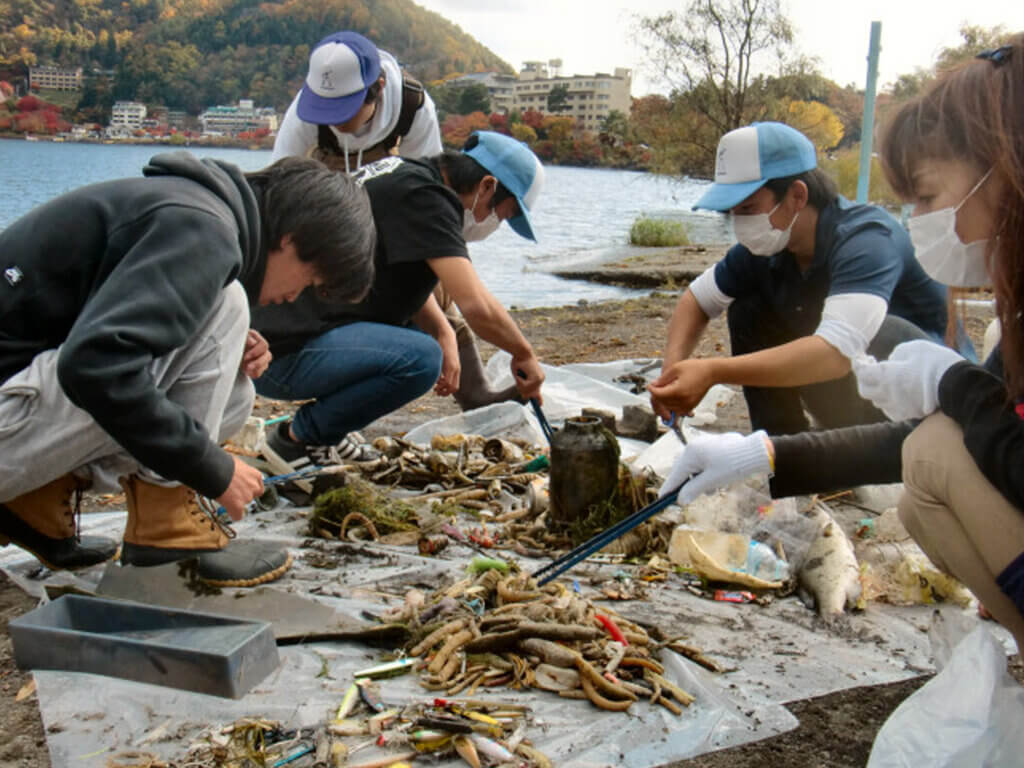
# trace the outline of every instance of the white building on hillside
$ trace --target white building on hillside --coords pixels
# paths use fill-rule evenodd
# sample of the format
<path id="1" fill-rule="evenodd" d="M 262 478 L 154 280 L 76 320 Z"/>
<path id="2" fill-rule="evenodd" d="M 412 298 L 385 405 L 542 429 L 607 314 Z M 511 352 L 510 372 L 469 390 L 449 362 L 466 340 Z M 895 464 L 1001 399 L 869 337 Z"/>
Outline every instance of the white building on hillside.
<path id="1" fill-rule="evenodd" d="M 112 108 L 110 128 L 128 131 L 141 130 L 143 122 L 147 115 L 147 109 L 145 105 L 139 102 L 123 101 L 116 101 Z"/>
<path id="2" fill-rule="evenodd" d="M 255 108 L 252 100 L 240 100 L 237 106 L 212 106 L 198 116 L 203 134 L 222 135 L 234 135 L 244 131 L 253 131 L 264 129 L 274 132 L 278 126 L 278 116 L 273 108 Z"/>

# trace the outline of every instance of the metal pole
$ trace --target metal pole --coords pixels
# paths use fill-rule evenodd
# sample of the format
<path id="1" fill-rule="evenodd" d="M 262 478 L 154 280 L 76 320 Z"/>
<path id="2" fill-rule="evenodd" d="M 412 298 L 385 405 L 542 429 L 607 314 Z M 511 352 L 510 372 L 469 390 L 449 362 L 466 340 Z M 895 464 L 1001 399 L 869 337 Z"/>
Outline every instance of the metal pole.
<path id="1" fill-rule="evenodd" d="M 872 21 L 871 26 L 868 60 L 868 69 L 863 112 L 861 138 L 861 147 L 856 200 L 861 204 L 866 203 L 868 199 L 873 141 L 873 134 L 875 102 L 880 45 L 881 21 Z"/>

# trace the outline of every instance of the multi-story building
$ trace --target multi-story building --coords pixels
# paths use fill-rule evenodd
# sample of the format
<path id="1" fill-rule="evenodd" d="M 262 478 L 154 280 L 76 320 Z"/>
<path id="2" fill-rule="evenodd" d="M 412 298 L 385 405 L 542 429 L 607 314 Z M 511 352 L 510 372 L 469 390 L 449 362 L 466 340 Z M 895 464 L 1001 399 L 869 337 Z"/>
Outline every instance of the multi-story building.
<path id="1" fill-rule="evenodd" d="M 576 118 L 580 127 L 592 131 L 600 130 L 603 121 L 614 109 L 628 115 L 631 108 L 631 69 L 616 68 L 613 74 L 599 73 L 591 75 L 579 75 L 565 76 L 558 74 L 559 59 L 550 62 L 525 62 L 514 88 L 513 108 L 523 112 L 532 108 L 549 114 L 548 95 L 555 87 L 564 86 L 567 90 L 565 107 L 559 114 Z"/>
<path id="2" fill-rule="evenodd" d="M 129 131 L 141 129 L 144 121 L 147 116 L 147 109 L 145 105 L 139 102 L 123 101 L 116 101 L 112 108 L 110 127 Z"/>
<path id="3" fill-rule="evenodd" d="M 39 66 L 37 67 L 30 67 L 29 74 L 30 85 L 34 88 L 56 90 L 81 90 L 83 82 L 82 68 L 62 68 L 54 66 Z"/>
<path id="4" fill-rule="evenodd" d="M 177 129 L 181 129 L 186 127 L 188 116 L 184 110 L 167 110 L 167 122 L 168 126 Z"/>
<path id="5" fill-rule="evenodd" d="M 515 75 L 493 72 L 483 72 L 464 75 L 447 82 L 448 86 L 463 87 L 476 84 L 481 84 L 487 87 L 490 97 L 490 108 L 491 112 L 506 114 L 514 110 L 515 86 L 519 79 Z"/>
<path id="6" fill-rule="evenodd" d="M 266 129 L 272 132 L 277 130 L 278 124 L 278 116 L 273 108 L 255 108 L 252 100 L 240 100 L 237 106 L 218 106 L 210 107 L 199 116 L 202 133 L 214 135 L 233 135 L 246 131 L 254 131 L 262 129 Z"/>

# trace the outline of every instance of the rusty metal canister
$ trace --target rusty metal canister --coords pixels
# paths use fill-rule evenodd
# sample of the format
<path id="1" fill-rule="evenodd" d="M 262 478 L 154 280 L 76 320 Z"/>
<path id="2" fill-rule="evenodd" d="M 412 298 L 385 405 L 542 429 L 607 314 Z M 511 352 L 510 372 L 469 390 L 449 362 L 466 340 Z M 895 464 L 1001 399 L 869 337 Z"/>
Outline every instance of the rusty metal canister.
<path id="1" fill-rule="evenodd" d="M 591 506 L 608 500 L 616 487 L 618 478 L 619 448 L 614 435 L 602 426 L 598 417 L 580 417 L 565 419 L 564 426 L 553 434 L 551 441 L 550 464 L 550 501 L 549 520 L 558 525 L 566 525 L 584 517 Z"/>

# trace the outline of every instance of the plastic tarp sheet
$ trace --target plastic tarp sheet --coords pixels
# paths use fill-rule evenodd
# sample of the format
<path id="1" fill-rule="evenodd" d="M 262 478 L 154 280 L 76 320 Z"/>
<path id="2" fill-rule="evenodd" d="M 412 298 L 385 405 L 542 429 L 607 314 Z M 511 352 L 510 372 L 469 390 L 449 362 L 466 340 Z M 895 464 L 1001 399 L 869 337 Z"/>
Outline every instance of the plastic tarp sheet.
<path id="1" fill-rule="evenodd" d="M 650 586 L 647 599 L 614 603 L 614 609 L 635 620 L 656 624 L 669 633 L 679 633 L 728 671 L 714 676 L 686 660 L 674 657 L 668 666 L 675 681 L 698 699 L 680 718 L 640 705 L 632 716 L 601 712 L 584 702 L 568 702 L 543 692 L 516 693 L 502 688 L 487 695 L 529 703 L 537 720 L 528 733 L 558 765 L 578 768 L 617 765 L 645 768 L 774 735 L 797 725 L 782 703 L 852 687 L 906 679 L 933 669 L 926 633 L 934 607 L 900 608 L 871 604 L 867 611 L 826 624 L 793 597 L 763 606 L 710 601 L 690 594 L 679 580 Z M 200 728 L 246 716 L 271 717 L 298 726 L 319 724 L 336 708 L 355 670 L 380 661 L 376 650 L 355 642 L 320 642 L 279 648 L 283 666 L 239 702 L 97 676 L 51 671 L 37 671 L 38 695 L 54 767 L 102 768 L 113 751 L 142 748 L 166 758 L 178 755 Z M 311 567 L 301 555 L 304 522 L 288 507 L 255 515 L 238 527 L 240 535 L 276 540 L 299 553 L 292 571 L 263 591 L 303 596 L 333 608 L 340 622 L 360 623 L 364 609 L 376 613 L 399 604 L 405 587 L 436 585 L 447 575 L 457 577 L 474 553 L 453 543 L 440 557 L 425 558 L 401 548 L 364 545 L 362 554 L 340 554 L 337 569 Z M 35 561 L 12 547 L 0 551 L 0 567 L 37 594 L 46 582 L 70 580 L 66 574 L 39 573 Z M 624 566 L 584 562 L 566 576 L 582 585 L 584 596 L 596 596 L 588 585 L 615 577 Z M 384 698 L 388 704 L 430 699 L 411 676 L 384 681 Z M 202 598 L 196 609 L 233 615 L 245 590 L 227 590 L 217 598 Z M 120 535 L 123 514 L 87 515 L 83 525 L 88 533 Z M 73 581 L 85 589 L 96 589 L 104 572 L 100 567 L 80 573 Z M 523 568 L 531 572 L 543 563 L 523 560 Z M 153 737 L 157 728 L 173 736 Z M 137 569 L 139 581 L 146 578 L 145 569 Z"/>
<path id="2" fill-rule="evenodd" d="M 183 691 L 93 675 L 42 670 L 34 673 L 53 766 L 102 767 L 118 751 L 145 750 L 165 759 L 180 757 L 192 737 L 205 727 L 247 716 L 278 719 L 294 727 L 322 724 L 337 707 L 355 671 L 380 661 L 377 650 L 356 642 L 315 642 L 279 648 L 282 666 L 241 700 L 233 701 Z M 757 692 L 737 698 L 714 676 L 676 654 L 666 654 L 666 675 L 698 699 L 679 717 L 641 703 L 631 715 L 601 712 L 586 702 L 570 702 L 543 691 L 516 692 L 504 687 L 475 695 L 528 705 L 534 716 L 527 735 L 558 765 L 570 768 L 595 768 L 612 765 L 645 768 L 770 736 L 796 727 L 796 720 L 785 708 Z M 309 566 L 300 558 L 283 580 L 260 589 L 303 596 L 333 608 L 341 623 L 358 624 L 365 610 L 378 615 L 388 606 L 384 591 L 396 594 L 389 605 L 399 605 L 403 589 L 413 584 L 438 584 L 443 577 L 459 578 L 472 552 L 453 545 L 445 551 L 446 558 L 424 558 L 405 549 L 366 544 L 361 554 L 344 554 L 345 566 L 332 571 Z M 303 522 L 288 507 L 255 515 L 237 526 L 239 535 L 273 539 L 298 550 L 303 540 Z M 37 594 L 46 583 L 66 580 L 64 576 L 39 571 L 33 560 L 16 549 L 0 550 L 0 567 Z M 434 698 L 419 686 L 414 675 L 381 681 L 384 702 L 392 706 Z M 195 609 L 232 615 L 247 590 L 226 590 L 218 597 L 196 597 Z M 123 525 L 123 514 L 88 515 L 82 525 L 90 534 L 117 535 Z M 96 589 L 106 570 L 122 568 L 113 564 L 83 571 L 72 582 L 84 589 Z M 148 569 L 133 569 L 142 590 Z M 438 762 L 443 766 L 462 765 L 455 759 Z"/>

